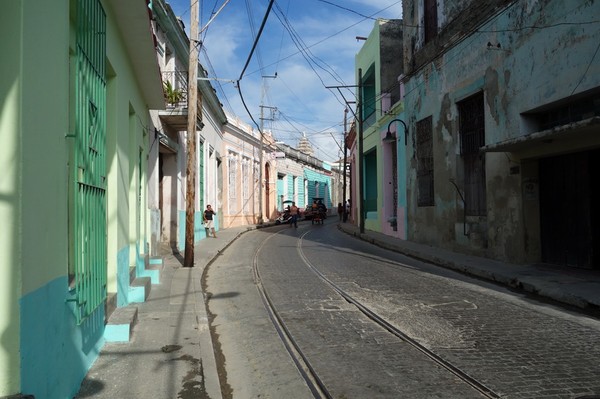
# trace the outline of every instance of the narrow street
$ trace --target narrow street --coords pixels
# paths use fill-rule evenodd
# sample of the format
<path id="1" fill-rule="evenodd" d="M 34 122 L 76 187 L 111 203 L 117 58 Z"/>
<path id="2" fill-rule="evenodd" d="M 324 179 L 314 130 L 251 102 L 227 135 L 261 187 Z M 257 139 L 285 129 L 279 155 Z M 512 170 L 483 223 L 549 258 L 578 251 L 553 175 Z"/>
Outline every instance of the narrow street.
<path id="1" fill-rule="evenodd" d="M 528 298 L 505 289 L 387 251 L 341 233 L 329 219 L 323 226 L 300 223 L 297 229 L 284 226 L 253 231 L 241 236 L 208 268 L 204 284 L 209 297 L 208 305 L 223 395 L 230 398 L 299 398 L 322 397 L 347 398 L 466 398 L 489 397 L 516 398 L 576 398 L 598 390 L 600 321 Z M 359 307 L 364 307 L 390 325 L 387 329 L 367 316 Z M 266 310 L 261 289 L 273 306 L 275 317 Z M 291 341 L 296 346 L 294 358 L 288 351 Z M 279 318 L 281 331 L 274 328 L 273 318 Z M 309 373 L 314 384 L 302 377 Z"/>

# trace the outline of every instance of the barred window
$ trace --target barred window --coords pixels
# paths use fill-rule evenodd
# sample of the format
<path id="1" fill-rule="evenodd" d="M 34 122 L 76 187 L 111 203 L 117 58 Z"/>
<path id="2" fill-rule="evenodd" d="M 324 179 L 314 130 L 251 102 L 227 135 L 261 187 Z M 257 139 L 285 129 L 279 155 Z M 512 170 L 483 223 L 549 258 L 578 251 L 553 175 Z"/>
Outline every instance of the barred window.
<path id="1" fill-rule="evenodd" d="M 461 155 L 463 158 L 465 182 L 465 200 L 466 214 L 472 216 L 484 216 L 487 214 L 486 205 L 486 185 L 485 162 L 485 155 L 478 150 L 485 144 L 484 103 L 484 98 L 483 91 L 457 104 L 458 105 L 461 146 Z"/>
<path id="2" fill-rule="evenodd" d="M 198 181 L 198 194 L 197 198 L 198 204 L 199 209 L 204 209 L 205 187 L 205 162 L 204 141 L 200 139 L 197 150 L 198 156 L 198 177 L 197 175 Z"/>
<path id="3" fill-rule="evenodd" d="M 417 176 L 418 198 L 418 207 L 434 206 L 434 173 L 433 150 L 432 117 L 430 116 L 416 123 L 417 144 L 416 152 L 417 156 Z"/>
<path id="4" fill-rule="evenodd" d="M 253 211 L 258 208 L 258 203 L 259 199 L 258 196 L 253 193 L 258 191 L 258 185 L 263 183 L 259 181 L 260 179 L 260 166 L 258 162 L 254 162 L 253 169 L 253 175 L 252 180 L 253 184 L 251 188 L 253 200 L 253 208 L 252 206 Z M 265 190 L 265 197 L 268 198 L 269 184 L 264 184 Z M 266 180 L 268 179 L 268 174 L 265 174 L 263 179 Z"/>
<path id="5" fill-rule="evenodd" d="M 242 177 L 243 181 L 242 183 L 243 207 L 243 211 L 245 215 L 250 213 L 249 209 L 250 209 L 249 205 L 250 195 L 250 161 L 248 158 L 244 158 L 242 165 Z"/>
<path id="6" fill-rule="evenodd" d="M 298 177 L 296 176 L 293 177 L 292 192 L 292 196 L 291 198 L 294 202 L 298 202 L 298 187 L 297 189 L 298 181 Z"/>
<path id="7" fill-rule="evenodd" d="M 232 215 L 238 211 L 237 198 L 236 182 L 237 176 L 237 159 L 236 154 L 230 153 L 228 159 L 228 180 L 229 202 L 229 211 Z"/>

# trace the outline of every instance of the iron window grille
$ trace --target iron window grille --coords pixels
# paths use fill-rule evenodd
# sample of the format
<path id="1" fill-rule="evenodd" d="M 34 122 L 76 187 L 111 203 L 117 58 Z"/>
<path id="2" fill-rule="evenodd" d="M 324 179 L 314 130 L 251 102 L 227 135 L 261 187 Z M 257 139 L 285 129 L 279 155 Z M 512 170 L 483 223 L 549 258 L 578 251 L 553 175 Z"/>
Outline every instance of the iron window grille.
<path id="1" fill-rule="evenodd" d="M 73 144 L 73 166 L 72 170 L 73 192 L 73 219 L 71 223 L 73 242 L 73 256 L 69 272 L 73 297 L 68 300 L 75 303 L 75 317 L 78 325 L 91 316 L 106 300 L 107 270 L 106 152 L 106 15 L 99 0 L 78 0 L 76 6 L 76 43 L 75 94 L 75 128 Z"/>
<path id="2" fill-rule="evenodd" d="M 466 215 L 471 216 L 484 216 L 487 214 L 486 205 L 486 185 L 485 162 L 485 153 L 480 153 L 480 149 L 485 143 L 484 98 L 483 92 L 481 92 L 459 103 L 458 102 L 459 118 L 459 124 L 461 143 L 461 155 L 463 159 L 465 180 L 464 184 Z"/>
<path id="3" fill-rule="evenodd" d="M 433 146 L 432 117 L 430 116 L 416 123 L 417 144 L 417 176 L 418 198 L 418 207 L 434 206 L 434 177 Z"/>

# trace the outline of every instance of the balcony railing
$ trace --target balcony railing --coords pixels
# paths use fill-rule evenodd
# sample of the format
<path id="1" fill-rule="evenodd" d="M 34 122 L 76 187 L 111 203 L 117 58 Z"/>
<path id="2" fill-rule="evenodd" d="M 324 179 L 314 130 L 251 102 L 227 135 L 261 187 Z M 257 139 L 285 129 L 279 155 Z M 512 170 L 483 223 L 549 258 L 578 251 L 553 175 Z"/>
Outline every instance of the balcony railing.
<path id="1" fill-rule="evenodd" d="M 162 73 L 163 84 L 163 88 L 167 105 L 170 108 L 187 108 L 188 80 L 188 73 L 185 71 L 166 71 Z"/>

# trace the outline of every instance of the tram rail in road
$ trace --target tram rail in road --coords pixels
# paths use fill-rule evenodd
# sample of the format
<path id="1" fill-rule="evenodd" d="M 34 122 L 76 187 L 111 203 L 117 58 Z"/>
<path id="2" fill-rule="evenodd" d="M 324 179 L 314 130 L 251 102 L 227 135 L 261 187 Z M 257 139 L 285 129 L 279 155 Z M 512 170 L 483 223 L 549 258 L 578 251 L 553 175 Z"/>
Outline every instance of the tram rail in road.
<path id="1" fill-rule="evenodd" d="M 308 268 L 345 300 L 353 305 L 361 312 L 376 324 L 410 345 L 419 351 L 433 362 L 449 371 L 466 384 L 470 386 L 488 398 L 498 398 L 502 397 L 483 383 L 449 362 L 445 360 L 413 339 L 405 333 L 385 320 L 328 278 L 315 267 L 303 253 L 303 240 L 305 236 L 311 233 L 310 229 L 298 238 L 297 249 L 301 259 Z M 297 368 L 315 398 L 333 398 L 327 387 L 311 364 L 309 358 L 303 352 L 300 346 L 293 337 L 271 299 L 267 290 L 262 283 L 258 262 L 258 256 L 262 248 L 271 238 L 285 230 L 280 230 L 262 242 L 256 251 L 253 260 L 253 269 L 254 281 L 266 310 L 279 336 Z"/>

